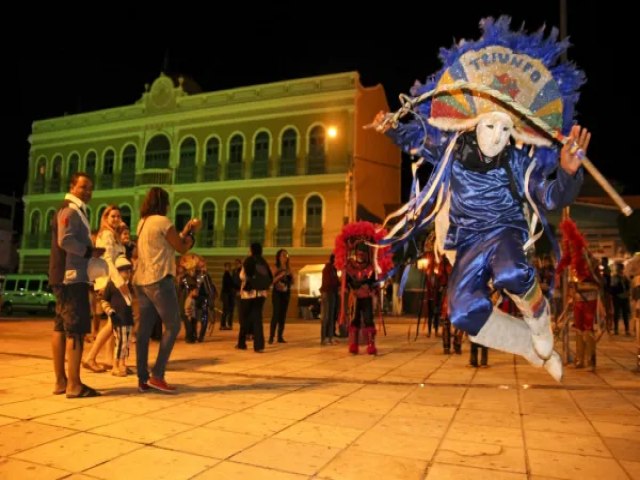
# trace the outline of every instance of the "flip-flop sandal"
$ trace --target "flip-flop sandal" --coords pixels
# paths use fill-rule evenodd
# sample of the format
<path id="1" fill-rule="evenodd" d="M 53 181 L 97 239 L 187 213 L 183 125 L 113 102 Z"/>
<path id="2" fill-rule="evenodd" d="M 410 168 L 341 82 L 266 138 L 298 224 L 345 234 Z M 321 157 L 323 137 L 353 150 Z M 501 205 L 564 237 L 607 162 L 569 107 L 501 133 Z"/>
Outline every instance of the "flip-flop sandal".
<path id="1" fill-rule="evenodd" d="M 96 362 L 95 361 L 93 362 L 82 362 L 82 364 L 83 368 L 87 369 L 95 373 L 102 373 L 106 371 L 106 369 L 102 366 Z"/>
<path id="2" fill-rule="evenodd" d="M 61 395 L 66 393 L 66 387 L 64 388 L 58 389 L 53 391 L 52 393 L 55 395 Z"/>
<path id="3" fill-rule="evenodd" d="M 78 398 L 85 398 L 101 396 L 101 394 L 94 389 L 84 384 L 82 384 L 82 386 L 81 391 L 77 394 L 67 394 L 66 397 L 67 399 Z"/>

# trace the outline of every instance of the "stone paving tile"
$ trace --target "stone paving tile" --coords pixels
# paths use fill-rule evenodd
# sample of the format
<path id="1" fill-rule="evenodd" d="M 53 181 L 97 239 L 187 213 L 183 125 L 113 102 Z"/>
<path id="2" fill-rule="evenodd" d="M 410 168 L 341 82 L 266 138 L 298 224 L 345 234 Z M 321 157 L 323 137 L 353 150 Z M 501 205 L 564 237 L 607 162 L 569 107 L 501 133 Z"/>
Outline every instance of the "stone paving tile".
<path id="1" fill-rule="evenodd" d="M 493 425 L 494 426 L 471 425 L 465 422 L 459 421 L 456 418 L 445 435 L 445 439 L 457 441 L 469 441 L 513 447 L 523 449 L 524 447 L 523 431 L 519 428 L 510 428 Z"/>
<path id="2" fill-rule="evenodd" d="M 140 448 L 140 444 L 117 439 L 104 437 L 88 433 L 81 432 L 70 436 L 47 443 L 13 455 L 13 458 L 19 459 L 72 472 L 81 472 L 96 465 L 101 464 L 126 453 Z"/>
<path id="3" fill-rule="evenodd" d="M 103 479 L 116 480 L 123 478 L 123 472 L 126 472 L 126 478 L 141 480 L 184 480 L 189 479 L 213 466 L 220 461 L 214 459 L 180 452 L 157 448 L 152 446 L 146 446 L 129 453 L 119 455 L 85 472 L 88 475 Z"/>
<path id="4" fill-rule="evenodd" d="M 0 478 L 4 479 L 37 480 L 52 480 L 64 478 L 68 478 L 70 472 L 59 469 L 36 464 L 12 458 L 0 458 Z"/>
<path id="5" fill-rule="evenodd" d="M 533 430 L 547 432 L 555 432 L 571 434 L 590 435 L 595 435 L 596 433 L 594 429 L 588 420 L 581 416 L 557 416 L 554 411 L 552 414 L 528 414 L 522 416 L 523 423 L 526 430 Z"/>
<path id="6" fill-rule="evenodd" d="M 456 412 L 455 417 L 455 421 L 470 425 L 491 426 L 499 425 L 506 428 L 521 428 L 521 417 L 519 414 L 511 412 L 497 412 L 459 408 Z"/>
<path id="7" fill-rule="evenodd" d="M 192 429 L 164 439 L 155 442 L 156 446 L 172 450 L 220 459 L 224 459 L 244 450 L 262 440 L 262 437 L 241 433 L 218 430 L 214 430 L 207 428 L 197 427 Z"/>
<path id="8" fill-rule="evenodd" d="M 38 423 L 25 421 L 15 421 L 12 423 L 0 426 L 0 457 L 4 457 L 61 438 L 72 435 L 74 431 L 69 429 L 55 426 L 43 425 Z"/>
<path id="9" fill-rule="evenodd" d="M 27 399 L 14 403 L 2 405 L 2 415 L 19 419 L 31 419 L 50 414 L 75 408 L 92 403 L 90 398 L 85 399 L 73 399 L 68 401 L 62 402 L 46 399 Z M 88 402 L 84 403 L 86 399 Z"/>
<path id="10" fill-rule="evenodd" d="M 632 480 L 640 480 L 640 462 L 634 462 L 626 461 L 622 460 L 620 463 L 624 469 L 629 475 Z"/>
<path id="11" fill-rule="evenodd" d="M 561 479 L 600 480 L 604 478 L 608 480 L 626 480 L 629 478 L 620 466 L 614 459 L 601 457 L 595 457 L 565 453 L 528 449 L 527 453 L 532 474 Z"/>
<path id="12" fill-rule="evenodd" d="M 191 404 L 187 406 L 183 404 L 169 407 L 153 412 L 148 413 L 146 417 L 161 419 L 167 419 L 173 422 L 183 423 L 195 426 L 200 426 L 222 417 L 232 414 L 232 410 L 207 407 Z"/>
<path id="13" fill-rule="evenodd" d="M 490 470 L 440 463 L 435 462 L 428 470 L 425 480 L 467 480 L 471 479 L 476 480 L 527 480 L 527 475 L 523 474 L 513 473 L 495 470 Z"/>
<path id="14" fill-rule="evenodd" d="M 390 427 L 382 426 L 377 425 L 362 435 L 353 443 L 353 447 L 363 451 L 397 457 L 403 457 L 429 461 L 433 456 L 439 443 L 439 439 L 417 433 L 409 435 Z"/>
<path id="15" fill-rule="evenodd" d="M 364 430 L 368 429 L 381 420 L 384 415 L 365 411 L 355 411 L 333 406 L 329 406 L 306 418 L 305 421 L 332 426 L 341 426 L 355 429 Z"/>
<path id="16" fill-rule="evenodd" d="M 634 436 L 636 437 L 620 438 L 603 438 L 604 442 L 615 458 L 622 460 L 634 462 L 640 462 L 640 436 Z"/>
<path id="17" fill-rule="evenodd" d="M 547 432 L 541 431 L 529 430 L 525 433 L 527 449 L 545 450 L 556 452 L 563 452 L 591 456 L 611 457 L 610 451 L 599 436 L 570 433 L 562 433 L 554 432 L 552 436 Z"/>
<path id="18" fill-rule="evenodd" d="M 494 469 L 519 473 L 526 473 L 525 458 L 525 453 L 523 449 L 509 447 L 493 444 L 485 444 L 468 441 L 447 440 L 445 439 L 439 447 L 434 458 L 435 462 L 454 464 L 489 469 Z"/>
<path id="19" fill-rule="evenodd" d="M 363 434 L 364 430 L 335 425 L 330 426 L 312 422 L 305 421 L 301 421 L 275 434 L 273 438 L 290 440 L 301 443 L 306 443 L 344 448 L 354 442 L 354 440 Z"/>
<path id="20" fill-rule="evenodd" d="M 314 475 L 325 465 L 340 452 L 339 448 L 300 443 L 281 439 L 269 438 L 232 457 L 233 461 L 295 473 L 306 475 Z"/>
<path id="21" fill-rule="evenodd" d="M 146 444 L 152 443 L 167 437 L 191 428 L 191 426 L 186 424 L 142 416 L 137 416 L 92 429 L 90 432 L 96 434 Z"/>
<path id="22" fill-rule="evenodd" d="M 0 426 L 1 426 L 12 423 L 19 421 L 15 418 L 7 417 L 0 415 Z"/>
<path id="23" fill-rule="evenodd" d="M 248 413 L 242 412 L 231 414 L 203 425 L 205 428 L 214 429 L 220 429 L 224 431 L 242 433 L 262 437 L 267 437 L 296 423 L 295 420 Z"/>
<path id="24" fill-rule="evenodd" d="M 174 401 L 170 396 L 150 391 L 143 394 L 137 393 L 133 395 L 111 399 L 107 402 L 101 403 L 100 408 L 107 410 L 113 410 L 118 412 L 127 413 L 135 415 L 141 415 L 159 410 L 159 409 L 169 407 L 174 404 Z"/>
<path id="25" fill-rule="evenodd" d="M 488 411 L 514 413 L 519 413 L 518 394 L 517 390 L 512 389 L 482 388 L 477 389 L 468 389 L 460 406 L 462 408 Z"/>
<path id="26" fill-rule="evenodd" d="M 600 435 L 604 437 L 626 439 L 640 439 L 640 425 L 621 423 L 604 422 L 594 421 L 593 425 L 595 429 Z M 625 421 L 622 418 L 621 421 Z"/>
<path id="27" fill-rule="evenodd" d="M 383 478 L 387 480 L 418 480 L 422 479 L 427 468 L 427 462 L 405 457 L 397 457 L 372 453 L 352 447 L 345 450 L 335 459 L 325 466 L 315 478 L 331 480 L 370 480 L 376 478 Z"/>
<path id="28" fill-rule="evenodd" d="M 132 414 L 121 412 L 110 411 L 93 406 L 87 406 L 38 417 L 36 422 L 84 431 L 100 426 L 121 421 L 132 417 Z"/>
<path id="29" fill-rule="evenodd" d="M 233 480 L 240 479 L 263 480 L 303 480 L 311 478 L 307 475 L 302 475 L 291 473 L 283 472 L 272 469 L 263 468 L 229 461 L 223 461 L 205 472 L 194 477 L 193 480 Z"/>
<path id="30" fill-rule="evenodd" d="M 569 417 L 574 416 L 582 417 L 582 413 L 574 401 L 572 397 L 567 391 L 559 390 L 526 389 L 521 391 L 520 395 L 523 414 L 550 414 Z"/>

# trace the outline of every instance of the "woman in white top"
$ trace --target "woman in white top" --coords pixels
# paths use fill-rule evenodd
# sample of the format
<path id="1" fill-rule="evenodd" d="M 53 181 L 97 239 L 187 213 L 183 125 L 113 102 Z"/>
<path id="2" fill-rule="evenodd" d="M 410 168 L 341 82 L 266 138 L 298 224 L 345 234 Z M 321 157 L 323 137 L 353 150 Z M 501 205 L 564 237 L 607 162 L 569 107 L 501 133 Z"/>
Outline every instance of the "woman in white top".
<path id="1" fill-rule="evenodd" d="M 102 257 L 108 265 L 109 269 L 109 275 L 97 278 L 94 284 L 94 289 L 99 301 L 106 286 L 111 279 L 117 288 L 124 289 L 128 292 L 128 288 L 115 266 L 115 261 L 117 257 L 125 254 L 125 248 L 120 241 L 120 232 L 123 226 L 120 209 L 115 205 L 108 205 L 104 211 L 101 217 L 99 230 L 96 237 L 95 246 L 104 248 L 105 252 Z M 104 367 L 97 363 L 97 357 L 102 347 L 109 341 L 113 341 L 111 318 L 108 318 L 107 322 L 99 332 L 86 359 L 83 363 L 83 367 L 97 373 L 106 371 Z M 113 351 L 113 347 L 108 350 Z"/>
<path id="2" fill-rule="evenodd" d="M 184 254 L 195 244 L 193 232 L 200 229 L 200 222 L 196 219 L 189 220 L 180 235 L 167 216 L 169 204 L 169 194 L 161 187 L 152 187 L 145 197 L 141 209 L 141 218 L 137 230 L 138 238 L 137 242 L 138 260 L 133 282 L 138 297 L 140 313 L 140 324 L 138 329 L 136 347 L 137 359 L 138 391 L 143 392 L 151 388 L 170 393 L 175 392 L 175 387 L 168 385 L 164 379 L 166 367 L 180 327 L 180 317 L 178 300 L 174 279 L 176 272 L 175 251 Z M 149 377 L 148 365 L 149 341 L 154 325 L 159 317 L 164 325 L 163 334 L 155 364 Z"/>

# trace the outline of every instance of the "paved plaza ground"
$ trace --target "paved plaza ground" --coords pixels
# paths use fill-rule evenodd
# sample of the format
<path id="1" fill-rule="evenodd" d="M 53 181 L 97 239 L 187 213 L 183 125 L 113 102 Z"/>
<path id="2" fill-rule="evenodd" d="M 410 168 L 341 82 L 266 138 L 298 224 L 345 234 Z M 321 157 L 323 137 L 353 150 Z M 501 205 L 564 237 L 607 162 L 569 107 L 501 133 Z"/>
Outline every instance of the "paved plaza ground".
<path id="1" fill-rule="evenodd" d="M 287 325 L 285 336 L 289 343 L 268 345 L 264 354 L 234 349 L 237 331 L 217 331 L 203 344 L 188 345 L 179 339 L 170 362 L 166 381 L 177 386 L 179 394 L 138 393 L 136 376 L 123 378 L 83 371 L 83 381 L 104 393 L 100 398 L 73 399 L 52 395 L 53 379 L 50 347 L 52 319 L 0 319 L 0 479 L 215 479 L 449 480 L 640 479 L 640 376 L 636 371 L 636 338 L 605 335 L 599 345 L 598 366 L 596 373 L 567 367 L 564 382 L 558 385 L 544 370 L 536 369 L 512 355 L 490 351 L 490 369 L 467 368 L 469 344 L 465 342 L 462 355 L 443 355 L 439 338 L 421 336 L 414 342 L 415 320 L 407 318 L 387 319 L 387 336 L 379 335 L 379 356 L 349 355 L 344 338 L 338 346 L 320 346 L 318 321 L 300 321 Z M 152 343 L 152 359 L 158 346 Z"/>

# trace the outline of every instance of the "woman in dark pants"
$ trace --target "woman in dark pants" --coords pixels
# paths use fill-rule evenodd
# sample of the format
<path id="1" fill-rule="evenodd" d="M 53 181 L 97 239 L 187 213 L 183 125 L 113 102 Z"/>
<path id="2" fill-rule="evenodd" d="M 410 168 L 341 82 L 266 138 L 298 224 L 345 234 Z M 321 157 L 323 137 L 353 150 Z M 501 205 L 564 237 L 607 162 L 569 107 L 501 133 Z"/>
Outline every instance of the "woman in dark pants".
<path id="1" fill-rule="evenodd" d="M 280 249 L 276 254 L 276 258 L 273 279 L 272 299 L 273 311 L 270 327 L 269 344 L 273 343 L 277 325 L 277 339 L 278 343 L 286 343 L 283 335 L 287 311 L 290 298 L 290 291 L 293 278 L 290 268 L 288 252 L 284 249 Z"/>

